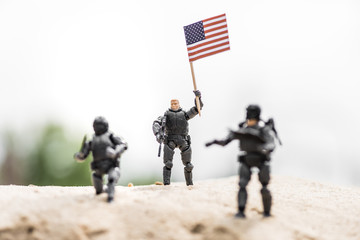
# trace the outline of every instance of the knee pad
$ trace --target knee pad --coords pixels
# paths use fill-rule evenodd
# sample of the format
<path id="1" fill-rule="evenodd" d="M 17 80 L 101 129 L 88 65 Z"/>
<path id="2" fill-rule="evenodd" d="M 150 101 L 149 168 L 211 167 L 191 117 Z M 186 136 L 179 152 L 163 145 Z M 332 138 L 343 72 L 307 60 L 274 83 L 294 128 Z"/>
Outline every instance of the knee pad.
<path id="1" fill-rule="evenodd" d="M 249 180 L 245 178 L 240 178 L 240 183 L 239 181 L 240 190 L 242 188 L 246 188 L 246 187 L 248 184 Z"/>
<path id="2" fill-rule="evenodd" d="M 270 191 L 268 190 L 266 186 L 262 187 L 261 191 L 260 191 L 263 196 L 267 196 L 270 195 Z"/>
<path id="3" fill-rule="evenodd" d="M 187 172 L 191 172 L 193 170 L 194 166 L 193 167 L 192 162 L 191 164 L 190 162 L 186 164 L 184 168 Z"/>
<path id="4" fill-rule="evenodd" d="M 120 176 L 120 170 L 117 166 L 116 168 L 110 170 L 108 174 L 108 180 L 110 183 L 117 182 Z"/>
<path id="5" fill-rule="evenodd" d="M 173 165 L 172 161 L 166 161 L 165 163 L 165 167 L 169 169 L 170 169 L 174 166 Z"/>

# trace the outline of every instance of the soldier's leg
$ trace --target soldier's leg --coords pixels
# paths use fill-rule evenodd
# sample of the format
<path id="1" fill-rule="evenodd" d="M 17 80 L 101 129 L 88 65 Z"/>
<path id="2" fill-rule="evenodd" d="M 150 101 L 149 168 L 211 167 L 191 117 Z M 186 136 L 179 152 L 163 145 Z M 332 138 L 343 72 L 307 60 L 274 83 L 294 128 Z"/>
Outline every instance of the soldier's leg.
<path id="1" fill-rule="evenodd" d="M 103 175 L 99 170 L 95 170 L 92 174 L 92 179 L 93 185 L 96 191 L 96 193 L 97 195 L 103 192 Z"/>
<path id="2" fill-rule="evenodd" d="M 166 144 L 164 144 L 164 148 L 163 161 L 165 166 L 163 168 L 163 181 L 164 185 L 169 185 L 170 183 L 171 173 L 171 169 L 173 166 L 173 160 L 174 150 L 176 146 L 174 142 L 172 141 L 170 141 Z"/>
<path id="3" fill-rule="evenodd" d="M 236 215 L 236 217 L 245 217 L 244 212 L 247 200 L 247 192 L 246 187 L 248 184 L 250 180 L 251 176 L 251 172 L 250 167 L 243 163 L 242 163 L 239 170 L 240 179 L 239 184 L 238 201 L 238 211 L 239 211 Z"/>
<path id="4" fill-rule="evenodd" d="M 184 174 L 187 186 L 192 185 L 193 185 L 192 176 L 192 171 L 194 167 L 192 163 L 191 162 L 191 158 L 192 152 L 191 147 L 187 142 L 180 147 L 181 152 L 181 156 L 184 167 Z"/>
<path id="5" fill-rule="evenodd" d="M 267 187 L 268 184 L 270 179 L 270 166 L 266 164 L 265 164 L 261 166 L 259 170 L 259 181 L 261 182 L 262 186 L 261 193 L 263 202 L 264 212 L 264 216 L 270 216 L 270 213 L 272 201 L 272 197 L 270 192 Z"/>
<path id="6" fill-rule="evenodd" d="M 115 187 L 120 177 L 120 171 L 119 167 L 114 167 L 116 168 L 111 168 L 108 173 L 108 182 L 107 186 L 108 186 L 107 190 L 108 194 L 108 202 L 110 202 L 112 201 L 114 197 Z"/>

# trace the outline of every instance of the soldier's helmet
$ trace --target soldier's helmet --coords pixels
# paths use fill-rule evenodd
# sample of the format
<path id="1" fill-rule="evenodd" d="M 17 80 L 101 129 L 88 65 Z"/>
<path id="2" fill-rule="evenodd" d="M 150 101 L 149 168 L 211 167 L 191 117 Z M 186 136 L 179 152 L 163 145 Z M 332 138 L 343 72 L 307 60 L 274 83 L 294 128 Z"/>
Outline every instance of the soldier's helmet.
<path id="1" fill-rule="evenodd" d="M 100 116 L 98 117 L 96 117 L 93 123 L 93 128 L 95 132 L 96 135 L 100 135 L 108 131 L 108 122 L 104 117 Z"/>
<path id="2" fill-rule="evenodd" d="M 246 119 L 255 119 L 260 120 L 261 109 L 260 108 L 258 105 L 249 105 L 246 109 L 247 113 L 246 111 Z"/>

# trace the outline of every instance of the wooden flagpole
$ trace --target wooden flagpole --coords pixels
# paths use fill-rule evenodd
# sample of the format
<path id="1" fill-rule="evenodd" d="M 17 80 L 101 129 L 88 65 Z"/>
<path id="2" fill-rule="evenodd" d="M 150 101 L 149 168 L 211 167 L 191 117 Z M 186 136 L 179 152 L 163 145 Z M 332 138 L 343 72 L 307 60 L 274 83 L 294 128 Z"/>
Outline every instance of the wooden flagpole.
<path id="1" fill-rule="evenodd" d="M 197 88 L 196 84 L 194 71 L 192 62 L 190 61 L 191 70 L 193 82 L 195 92 L 197 89 Z M 196 96 L 196 105 L 199 115 L 200 116 L 201 116 L 200 105 L 199 98 L 200 97 Z"/>

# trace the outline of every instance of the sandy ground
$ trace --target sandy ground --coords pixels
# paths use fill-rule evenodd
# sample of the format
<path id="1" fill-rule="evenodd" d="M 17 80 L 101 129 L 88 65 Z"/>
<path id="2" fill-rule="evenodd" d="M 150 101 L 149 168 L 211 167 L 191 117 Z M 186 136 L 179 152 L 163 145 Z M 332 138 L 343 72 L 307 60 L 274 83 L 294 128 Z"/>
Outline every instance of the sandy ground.
<path id="1" fill-rule="evenodd" d="M 157 239 L 161 240 L 182 239 L 203 240 L 268 239 L 303 239 L 307 240 L 324 239 L 360 239 L 360 188 L 329 185 L 291 177 L 273 176 L 270 186 L 273 196 L 272 218 L 263 218 L 259 183 L 255 174 L 252 179 L 248 187 L 249 196 L 245 219 L 236 219 L 232 217 L 236 211 L 237 177 L 195 182 L 195 186 L 189 188 L 183 183 L 173 183 L 169 186 L 159 186 L 155 185 L 128 187 L 117 186 L 115 200 L 112 204 L 106 203 L 106 195 L 95 196 L 93 187 L 51 187 L 23 186 L 0 186 L 0 240 L 43 239 L 100 240 L 105 239 Z"/>

